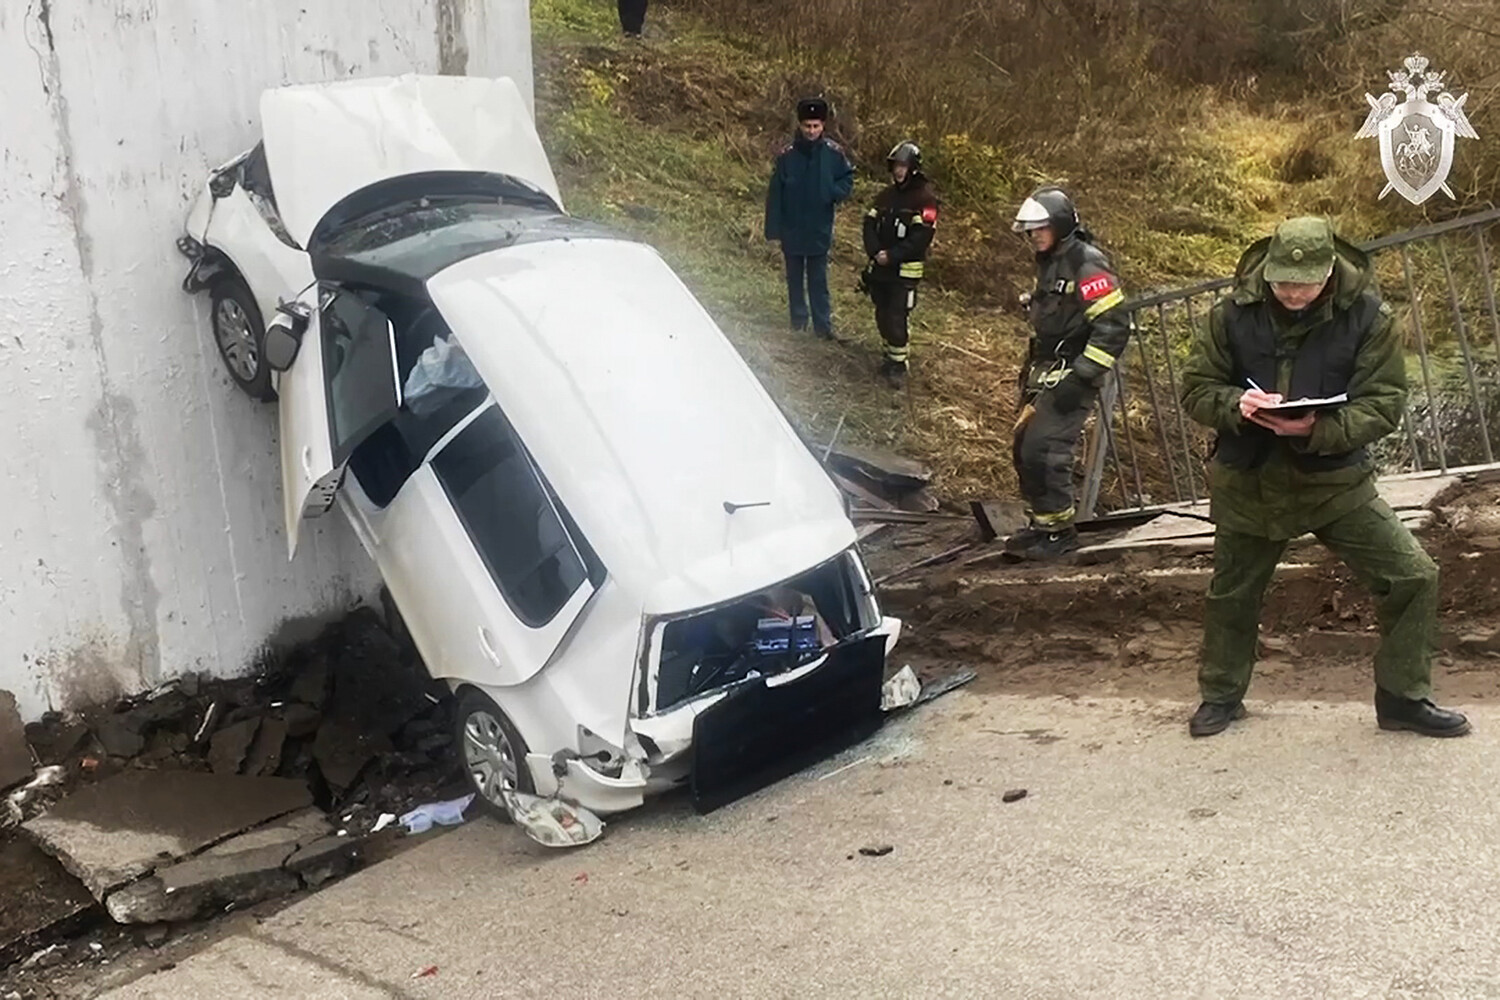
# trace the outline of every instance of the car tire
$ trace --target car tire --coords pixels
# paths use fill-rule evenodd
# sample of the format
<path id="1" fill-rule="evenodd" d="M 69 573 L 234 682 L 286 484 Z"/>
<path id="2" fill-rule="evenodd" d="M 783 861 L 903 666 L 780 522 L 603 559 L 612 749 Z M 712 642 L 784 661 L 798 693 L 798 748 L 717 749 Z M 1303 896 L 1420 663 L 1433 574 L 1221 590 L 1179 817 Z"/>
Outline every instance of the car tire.
<path id="1" fill-rule="evenodd" d="M 264 360 L 265 325 L 255 298 L 243 280 L 237 276 L 227 276 L 215 282 L 210 289 L 211 325 L 215 343 L 226 372 L 239 388 L 253 399 L 264 402 L 274 401 L 277 397 L 271 382 L 271 370 Z"/>
<path id="2" fill-rule="evenodd" d="M 469 688 L 462 693 L 457 702 L 454 715 L 454 741 L 459 765 L 481 811 L 509 822 L 510 815 L 499 795 L 499 787 L 491 777 L 497 775 L 513 789 L 528 794 L 534 792 L 534 784 L 525 762 L 528 748 L 510 720 L 492 699 L 476 689 Z M 513 769 L 506 768 L 503 762 L 507 759 L 513 763 Z"/>

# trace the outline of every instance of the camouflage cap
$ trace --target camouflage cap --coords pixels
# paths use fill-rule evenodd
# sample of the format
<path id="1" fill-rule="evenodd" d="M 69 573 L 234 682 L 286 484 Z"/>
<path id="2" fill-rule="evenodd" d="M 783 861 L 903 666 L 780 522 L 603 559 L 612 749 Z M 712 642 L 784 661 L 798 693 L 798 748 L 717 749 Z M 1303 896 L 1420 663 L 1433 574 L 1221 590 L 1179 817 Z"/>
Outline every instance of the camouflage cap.
<path id="1" fill-rule="evenodd" d="M 1322 283 L 1332 274 L 1335 261 L 1335 246 L 1333 229 L 1328 220 L 1317 217 L 1300 217 L 1287 220 L 1278 226 L 1267 251 L 1264 273 L 1267 282 L 1313 284 Z"/>

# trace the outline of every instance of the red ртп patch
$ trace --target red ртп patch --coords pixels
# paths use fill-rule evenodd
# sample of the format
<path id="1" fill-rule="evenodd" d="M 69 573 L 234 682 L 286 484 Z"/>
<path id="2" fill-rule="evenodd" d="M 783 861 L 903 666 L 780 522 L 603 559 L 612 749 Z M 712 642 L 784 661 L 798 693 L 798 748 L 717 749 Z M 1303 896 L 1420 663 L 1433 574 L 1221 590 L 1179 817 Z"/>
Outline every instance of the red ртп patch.
<path id="1" fill-rule="evenodd" d="M 929 225 L 933 225 L 937 219 L 938 211 L 935 206 L 928 206 L 923 208 L 921 215 L 923 222 Z"/>
<path id="2" fill-rule="evenodd" d="M 1081 297 L 1086 302 L 1100 299 L 1116 289 L 1116 284 L 1111 275 L 1101 274 L 1080 282 L 1078 286 Z"/>

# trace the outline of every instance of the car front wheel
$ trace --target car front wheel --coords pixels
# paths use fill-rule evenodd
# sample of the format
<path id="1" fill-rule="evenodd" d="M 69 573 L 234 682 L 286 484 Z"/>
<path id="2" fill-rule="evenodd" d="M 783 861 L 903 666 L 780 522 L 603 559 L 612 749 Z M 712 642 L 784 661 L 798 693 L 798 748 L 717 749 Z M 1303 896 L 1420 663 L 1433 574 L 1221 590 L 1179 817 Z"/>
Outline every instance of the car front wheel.
<path id="1" fill-rule="evenodd" d="M 499 818 L 510 819 L 502 793 L 507 790 L 531 793 L 535 789 L 524 760 L 529 749 L 504 713 L 490 697 L 470 688 L 459 698 L 455 714 L 455 743 L 467 781 L 484 811 Z"/>
<path id="2" fill-rule="evenodd" d="M 261 313 L 250 290 L 239 277 L 226 277 L 215 283 L 210 290 L 212 325 L 215 340 L 226 371 L 241 390 L 254 399 L 266 402 L 274 401 L 277 396 L 271 384 L 271 370 L 265 362 L 263 349 L 265 328 Z"/>

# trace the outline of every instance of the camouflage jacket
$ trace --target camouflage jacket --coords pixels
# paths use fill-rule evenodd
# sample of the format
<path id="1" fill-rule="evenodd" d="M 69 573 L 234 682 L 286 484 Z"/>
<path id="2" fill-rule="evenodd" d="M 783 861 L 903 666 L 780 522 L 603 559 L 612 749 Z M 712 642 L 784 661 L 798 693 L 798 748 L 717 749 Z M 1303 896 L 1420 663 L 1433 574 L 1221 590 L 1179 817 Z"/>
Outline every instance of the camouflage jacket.
<path id="1" fill-rule="evenodd" d="M 1275 437 L 1264 461 L 1253 469 L 1236 469 L 1214 459 L 1208 469 L 1214 521 L 1225 529 L 1276 539 L 1288 539 L 1322 527 L 1376 497 L 1374 462 L 1367 456 L 1340 468 L 1320 468 L 1299 459 L 1303 456 L 1334 456 L 1357 452 L 1398 428 L 1406 399 L 1406 373 L 1399 326 L 1389 306 L 1381 302 L 1360 342 L 1348 385 L 1349 403 L 1320 413 L 1306 438 Z M 1361 297 L 1375 293 L 1374 270 L 1365 253 L 1340 240 L 1330 290 L 1297 318 L 1273 306 L 1272 293 L 1262 274 L 1268 238 L 1252 245 L 1240 259 L 1233 293 L 1215 305 L 1192 347 L 1182 375 L 1182 401 L 1188 416 L 1222 436 L 1255 433 L 1258 428 L 1242 419 L 1237 404 L 1246 387 L 1230 342 L 1237 334 L 1234 318 L 1269 309 L 1276 326 L 1277 384 L 1262 386 L 1267 392 L 1289 392 L 1293 359 L 1306 339 L 1329 329 L 1335 315 L 1352 309 Z"/>

